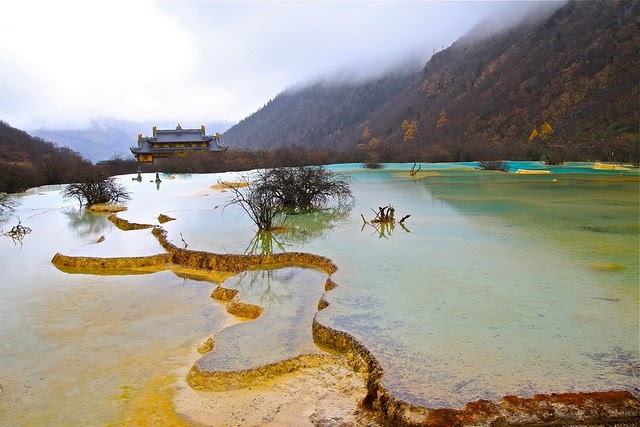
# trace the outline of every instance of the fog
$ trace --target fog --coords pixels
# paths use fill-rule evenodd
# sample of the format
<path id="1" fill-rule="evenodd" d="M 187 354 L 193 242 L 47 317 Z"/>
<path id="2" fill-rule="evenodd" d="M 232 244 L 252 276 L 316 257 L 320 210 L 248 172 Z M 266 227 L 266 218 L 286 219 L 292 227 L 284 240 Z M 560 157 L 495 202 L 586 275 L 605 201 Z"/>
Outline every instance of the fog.
<path id="1" fill-rule="evenodd" d="M 167 121 L 193 125 L 215 121 L 235 122 L 251 114 L 287 87 L 327 77 L 359 79 L 377 76 L 399 64 L 417 69 L 426 63 L 434 50 L 440 50 L 450 45 L 482 20 L 498 16 L 514 21 L 540 3 L 526 2 L 365 2 L 26 2 L 3 3 L 4 24 L 0 27 L 0 119 L 19 129 L 83 127 L 98 117 L 134 121 Z"/>

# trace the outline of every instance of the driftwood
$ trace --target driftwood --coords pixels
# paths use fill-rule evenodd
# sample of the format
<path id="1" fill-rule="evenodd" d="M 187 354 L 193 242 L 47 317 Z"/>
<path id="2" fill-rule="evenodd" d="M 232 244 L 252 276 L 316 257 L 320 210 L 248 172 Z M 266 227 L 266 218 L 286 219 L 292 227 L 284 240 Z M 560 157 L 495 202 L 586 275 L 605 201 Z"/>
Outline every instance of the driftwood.
<path id="1" fill-rule="evenodd" d="M 395 221 L 394 215 L 396 210 L 390 205 L 378 208 L 378 212 L 373 211 L 377 216 L 370 222 L 377 223 L 381 223 L 385 222 L 389 223 Z"/>
<path id="2" fill-rule="evenodd" d="M 419 165 L 417 169 L 416 168 L 416 163 L 415 161 L 410 171 L 410 175 L 413 176 L 415 176 L 421 169 L 421 162 Z"/>
<path id="3" fill-rule="evenodd" d="M 372 226 L 381 238 L 387 238 L 391 235 L 395 228 L 395 208 L 390 204 L 383 207 L 378 207 L 378 211 L 372 210 L 375 215 L 375 218 L 368 222 L 362 213 L 361 216 L 363 223 L 361 230 L 362 232 L 367 225 Z M 404 231 L 409 232 L 411 231 L 404 225 L 404 221 L 410 217 L 410 213 L 402 217 L 399 222 L 398 222 Z"/>
<path id="4" fill-rule="evenodd" d="M 31 233 L 32 229 L 28 227 L 23 226 L 20 219 L 18 217 L 18 224 L 12 227 L 10 231 L 4 234 L 8 236 L 16 243 L 20 242 L 21 244 L 25 235 Z"/>

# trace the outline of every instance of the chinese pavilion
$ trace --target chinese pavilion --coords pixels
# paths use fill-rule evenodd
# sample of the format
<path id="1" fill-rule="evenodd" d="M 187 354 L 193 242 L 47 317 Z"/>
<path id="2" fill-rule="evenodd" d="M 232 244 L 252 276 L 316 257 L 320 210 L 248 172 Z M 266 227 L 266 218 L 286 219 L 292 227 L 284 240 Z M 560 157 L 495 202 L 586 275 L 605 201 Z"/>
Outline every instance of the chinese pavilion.
<path id="1" fill-rule="evenodd" d="M 137 147 L 129 147 L 139 163 L 153 163 L 155 157 L 169 157 L 178 154 L 190 152 L 212 152 L 225 151 L 229 148 L 224 145 L 220 144 L 220 134 L 210 135 L 206 135 L 204 125 L 197 129 L 183 129 L 179 123 L 175 130 L 158 130 L 155 125 L 152 129 L 152 136 L 144 137 L 139 133 Z"/>

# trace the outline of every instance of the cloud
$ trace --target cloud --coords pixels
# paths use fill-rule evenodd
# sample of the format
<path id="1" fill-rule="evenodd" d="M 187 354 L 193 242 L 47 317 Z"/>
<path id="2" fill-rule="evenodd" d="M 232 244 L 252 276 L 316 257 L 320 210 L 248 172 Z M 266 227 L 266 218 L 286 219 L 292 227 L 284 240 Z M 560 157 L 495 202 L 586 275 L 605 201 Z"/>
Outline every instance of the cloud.
<path id="1" fill-rule="evenodd" d="M 20 128 L 79 126 L 97 117 L 133 120 L 162 120 L 188 122 L 237 121 L 250 114 L 288 86 L 345 70 L 360 75 L 376 75 L 409 56 L 426 62 L 434 47 L 448 46 L 480 20 L 503 9 L 512 3 L 480 2 L 95 2 L 38 2 L 22 1 L 3 4 L 4 22 L 0 29 L 0 118 Z"/>

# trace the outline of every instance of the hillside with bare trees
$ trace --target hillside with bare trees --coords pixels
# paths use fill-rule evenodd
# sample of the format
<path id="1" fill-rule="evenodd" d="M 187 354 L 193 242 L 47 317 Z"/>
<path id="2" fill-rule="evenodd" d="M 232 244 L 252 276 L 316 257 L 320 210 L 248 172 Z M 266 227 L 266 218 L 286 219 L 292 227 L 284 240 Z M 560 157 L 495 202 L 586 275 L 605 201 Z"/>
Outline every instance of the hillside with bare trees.
<path id="1" fill-rule="evenodd" d="M 367 83 L 319 83 L 300 89 L 284 91 L 261 109 L 227 131 L 223 137 L 231 146 L 241 148 L 268 148 L 291 145 L 346 151 L 357 150 L 363 155 L 386 161 L 463 161 L 489 158 L 538 159 L 566 158 L 578 160 L 637 161 L 638 145 L 640 61 L 637 48 L 640 3 L 633 1 L 571 1 L 554 10 L 528 17 L 517 26 L 495 33 L 487 30 L 491 23 L 481 24 L 448 48 L 435 54 L 422 70 L 410 75 L 397 72 Z"/>

